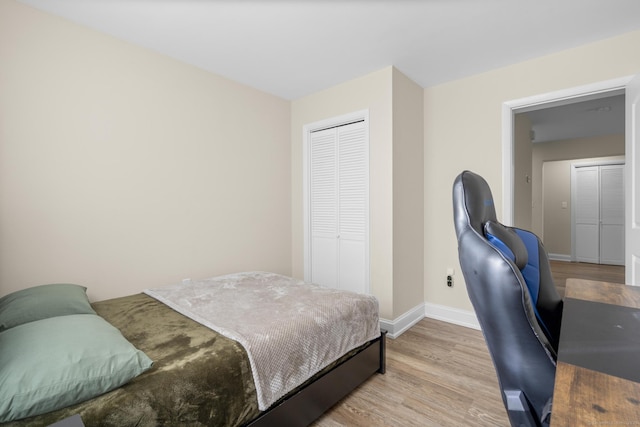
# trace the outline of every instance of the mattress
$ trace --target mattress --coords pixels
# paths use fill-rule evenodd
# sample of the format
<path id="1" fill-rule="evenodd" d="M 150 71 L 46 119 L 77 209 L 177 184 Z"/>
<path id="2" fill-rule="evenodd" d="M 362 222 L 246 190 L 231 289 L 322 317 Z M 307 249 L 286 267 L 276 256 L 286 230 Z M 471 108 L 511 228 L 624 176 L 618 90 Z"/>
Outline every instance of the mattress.
<path id="1" fill-rule="evenodd" d="M 4 424 L 1 426 L 45 426 L 79 413 L 86 426 L 142 427 L 149 426 L 244 426 L 262 414 L 251 359 L 241 342 L 202 324 L 211 323 L 202 319 L 194 320 L 180 313 L 161 301 L 146 294 L 140 294 L 93 303 L 95 312 L 120 330 L 124 337 L 154 361 L 152 368 L 121 387 L 93 399 L 42 415 Z M 306 376 L 303 383 L 273 402 L 272 406 L 276 406 L 335 367 L 370 345 L 370 340 L 354 346 L 341 328 L 329 325 L 329 329 L 339 331 L 337 341 L 324 347 L 338 347 L 346 345 L 346 351 L 340 349 L 337 360 L 333 355 L 325 367 Z M 298 281 L 269 273 L 244 273 L 240 276 L 244 280 L 248 276 L 266 279 L 281 296 L 285 281 L 298 287 Z M 379 336 L 376 301 L 374 310 L 369 306 L 367 311 L 373 312 L 366 320 L 368 335 Z M 327 318 L 314 310 L 312 323 L 327 324 Z M 323 291 L 312 285 L 309 292 L 333 294 L 335 290 Z M 258 299 L 261 309 L 267 309 L 260 290 Z M 347 295 L 347 302 L 352 297 L 358 299 L 357 295 Z M 237 309 L 241 311 L 248 309 L 240 304 Z M 229 288 L 232 280 L 221 288 Z M 297 305 L 288 301 L 285 306 Z M 370 302 L 372 297 L 362 296 Z"/>

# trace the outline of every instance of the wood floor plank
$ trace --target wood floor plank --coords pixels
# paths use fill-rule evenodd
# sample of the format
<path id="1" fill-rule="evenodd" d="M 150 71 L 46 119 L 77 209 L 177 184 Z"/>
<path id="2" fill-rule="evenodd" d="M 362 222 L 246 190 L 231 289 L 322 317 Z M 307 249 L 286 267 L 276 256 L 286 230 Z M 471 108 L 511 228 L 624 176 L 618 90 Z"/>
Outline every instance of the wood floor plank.
<path id="1" fill-rule="evenodd" d="M 432 319 L 425 318 L 396 339 L 387 339 L 387 374 L 374 376 L 335 406 L 314 423 L 313 427 L 454 427 L 463 426 L 496 427 L 509 426 L 507 415 L 503 405 L 494 368 L 481 332 L 476 330 Z M 624 282 L 624 267 L 552 261 L 551 266 L 553 276 L 562 296 L 566 279 L 572 277 L 615 282 Z"/>
<path id="2" fill-rule="evenodd" d="M 564 296 L 565 283 L 567 278 L 576 278 L 617 283 L 624 283 L 625 279 L 625 266 L 598 264 L 555 261 L 550 261 L 553 279 L 561 296 Z"/>
<path id="3" fill-rule="evenodd" d="M 500 396 L 495 373 L 482 335 L 479 331 L 431 319 L 423 319 L 397 339 L 387 341 L 387 374 L 373 377 L 332 409 L 313 425 L 317 427 L 400 426 L 458 426 L 465 425 L 490 426 L 509 426 Z"/>

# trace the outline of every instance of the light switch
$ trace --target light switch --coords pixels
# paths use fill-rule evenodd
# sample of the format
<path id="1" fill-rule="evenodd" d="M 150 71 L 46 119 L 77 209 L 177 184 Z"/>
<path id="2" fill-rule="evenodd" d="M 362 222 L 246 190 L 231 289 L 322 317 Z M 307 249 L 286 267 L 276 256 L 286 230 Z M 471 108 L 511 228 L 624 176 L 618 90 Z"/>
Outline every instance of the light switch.
<path id="1" fill-rule="evenodd" d="M 561 208 L 563 209 L 567 209 L 568 205 L 566 201 L 562 201 L 564 202 L 561 202 Z"/>

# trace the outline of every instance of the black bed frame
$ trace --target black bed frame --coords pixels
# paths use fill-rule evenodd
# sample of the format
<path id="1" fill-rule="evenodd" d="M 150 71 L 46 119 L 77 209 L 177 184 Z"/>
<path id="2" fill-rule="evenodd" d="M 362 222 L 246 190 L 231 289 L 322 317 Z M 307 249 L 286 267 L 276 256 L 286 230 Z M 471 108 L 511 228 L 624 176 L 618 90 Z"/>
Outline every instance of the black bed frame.
<path id="1" fill-rule="evenodd" d="M 382 330 L 379 338 L 372 341 L 371 345 L 357 353 L 283 401 L 279 404 L 269 409 L 247 425 L 247 427 L 304 427 L 310 424 L 375 373 L 385 374 L 386 368 L 386 331 Z"/>

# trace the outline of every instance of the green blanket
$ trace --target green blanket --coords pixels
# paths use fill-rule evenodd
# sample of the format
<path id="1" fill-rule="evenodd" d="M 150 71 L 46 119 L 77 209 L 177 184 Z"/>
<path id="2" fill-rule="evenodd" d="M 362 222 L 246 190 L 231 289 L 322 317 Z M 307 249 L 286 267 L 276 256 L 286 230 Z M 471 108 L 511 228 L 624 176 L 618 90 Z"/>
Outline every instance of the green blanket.
<path id="1" fill-rule="evenodd" d="M 151 369 L 120 388 L 88 401 L 43 415 L 5 424 L 2 426 L 45 426 L 75 414 L 80 414 L 85 426 L 142 427 L 153 426 L 237 426 L 245 424 L 259 414 L 255 387 L 248 358 L 241 345 L 174 311 L 162 303 L 144 294 L 130 296 L 94 303 L 93 306 L 97 313 L 119 329 L 130 342 L 149 356 L 155 362 Z"/>

